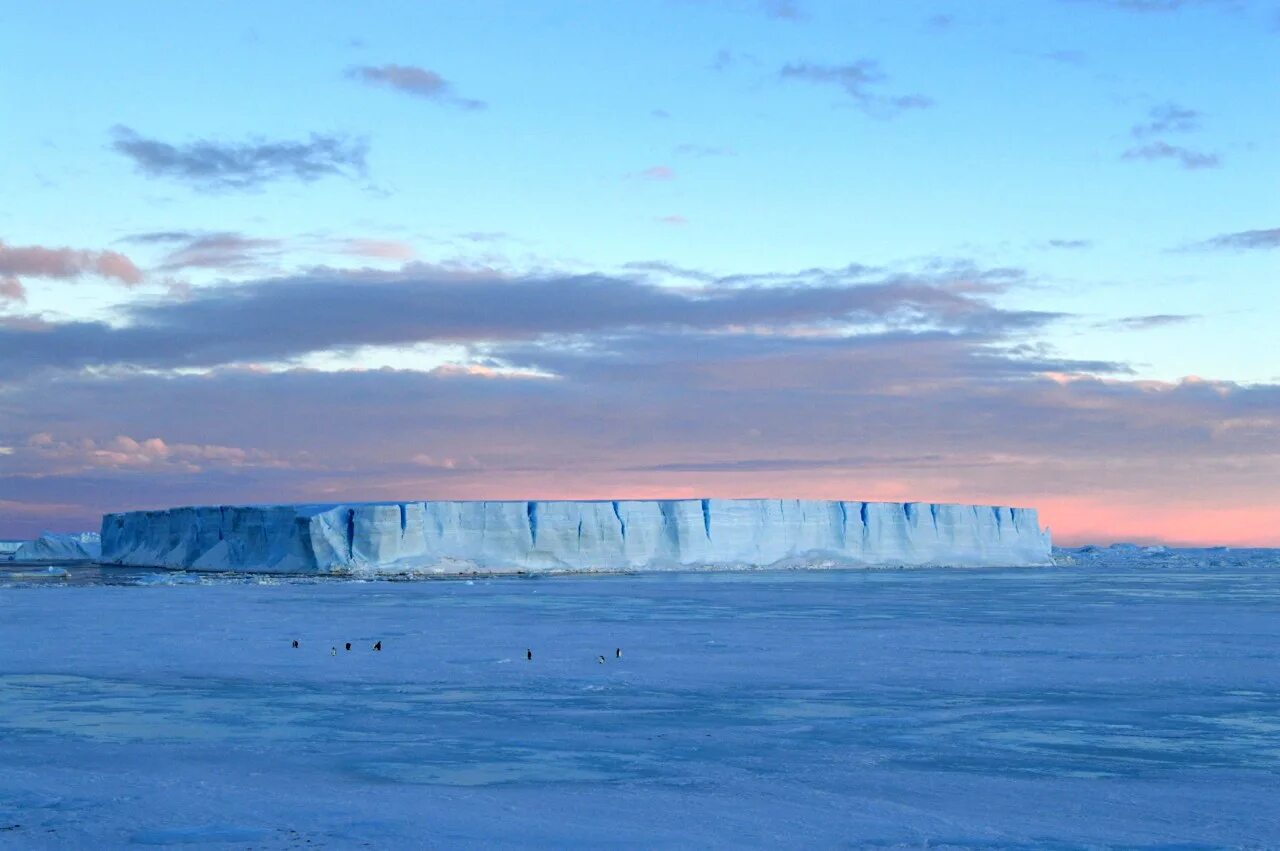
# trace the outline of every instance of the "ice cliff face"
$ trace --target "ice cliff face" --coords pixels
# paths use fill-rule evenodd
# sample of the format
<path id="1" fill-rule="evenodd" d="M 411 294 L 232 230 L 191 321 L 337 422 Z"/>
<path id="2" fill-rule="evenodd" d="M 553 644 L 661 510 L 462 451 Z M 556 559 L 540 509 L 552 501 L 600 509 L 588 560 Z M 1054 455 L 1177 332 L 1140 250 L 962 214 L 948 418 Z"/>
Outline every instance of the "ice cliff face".
<path id="1" fill-rule="evenodd" d="M 46 533 L 34 540 L 22 542 L 12 554 L 12 561 L 97 561 L 101 555 L 101 543 L 98 533 L 90 532 L 72 534 Z"/>
<path id="2" fill-rule="evenodd" d="M 940 504 L 741 499 L 636 501 L 420 502 L 370 504 L 192 507 L 105 515 L 102 528 L 103 561 L 120 564 L 263 572 L 431 572 L 435 573 L 642 570 L 712 567 L 920 565 L 1025 565 L 1050 563 L 1050 538 L 1033 509 Z"/>

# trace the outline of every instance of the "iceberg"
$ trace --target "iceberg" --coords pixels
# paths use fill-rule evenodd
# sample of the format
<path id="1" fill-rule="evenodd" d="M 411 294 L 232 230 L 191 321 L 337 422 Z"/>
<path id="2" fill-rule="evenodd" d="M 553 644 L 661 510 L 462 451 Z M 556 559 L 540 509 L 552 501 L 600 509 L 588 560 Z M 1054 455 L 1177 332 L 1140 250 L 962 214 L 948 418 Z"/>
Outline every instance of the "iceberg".
<path id="1" fill-rule="evenodd" d="M 12 560 L 16 562 L 33 561 L 97 561 L 101 556 L 101 543 L 99 534 L 94 532 L 67 534 L 46 532 L 35 540 L 23 542 L 12 555 Z"/>
<path id="2" fill-rule="evenodd" d="M 763 499 L 680 499 L 672 500 L 536 501 L 430 501 L 345 504 L 188 507 L 107 514 L 102 520 L 102 561 L 113 564 L 206 570 L 290 573 L 484 573 L 629 571 L 706 568 L 837 567 L 913 565 L 1012 566 L 1052 564 L 1049 530 L 1040 528 L 1035 509 L 949 504 Z"/>

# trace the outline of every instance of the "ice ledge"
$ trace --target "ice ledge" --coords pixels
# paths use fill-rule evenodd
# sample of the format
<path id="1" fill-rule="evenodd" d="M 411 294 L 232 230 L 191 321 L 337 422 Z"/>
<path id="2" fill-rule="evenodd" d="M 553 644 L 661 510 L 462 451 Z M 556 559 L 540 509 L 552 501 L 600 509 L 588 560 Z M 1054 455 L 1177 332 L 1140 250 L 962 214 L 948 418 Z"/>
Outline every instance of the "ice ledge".
<path id="1" fill-rule="evenodd" d="M 1035 509 L 947 504 L 755 499 L 688 499 L 680 500 L 546 501 L 439 501 L 360 504 L 192 507 L 108 514 L 101 525 L 104 562 L 218 571 L 347 573 L 354 572 L 423 572 L 427 573 L 607 571 L 727 567 L 934 565 L 1050 565 L 1050 533 L 1040 529 Z"/>

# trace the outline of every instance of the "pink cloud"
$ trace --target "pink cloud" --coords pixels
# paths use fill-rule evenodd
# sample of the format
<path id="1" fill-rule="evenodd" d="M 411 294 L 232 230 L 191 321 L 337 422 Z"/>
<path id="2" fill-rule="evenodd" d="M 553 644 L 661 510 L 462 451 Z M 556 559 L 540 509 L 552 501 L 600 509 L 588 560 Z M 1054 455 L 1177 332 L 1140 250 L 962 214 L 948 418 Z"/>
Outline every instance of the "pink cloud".
<path id="1" fill-rule="evenodd" d="M 0 278 L 0 302 L 25 302 L 26 298 L 26 291 L 24 286 L 17 278 L 11 277 Z"/>
<path id="2" fill-rule="evenodd" d="M 140 440 L 123 435 L 101 442 L 86 438 L 69 441 L 57 440 L 49 432 L 31 434 L 26 443 L 26 448 L 37 455 L 59 474 L 95 469 L 165 468 L 181 472 L 200 472 L 207 467 L 283 467 L 288 465 L 276 456 L 260 450 L 213 444 L 168 443 L 157 436 Z"/>
<path id="3" fill-rule="evenodd" d="M 406 242 L 395 240 L 388 240 L 352 238 L 341 241 L 339 250 L 343 253 L 351 255 L 384 259 L 403 260 L 411 260 L 417 255 L 413 246 Z"/>
<path id="4" fill-rule="evenodd" d="M 664 165 L 655 165 L 640 172 L 639 176 L 647 180 L 660 181 L 667 181 L 674 180 L 676 176 L 675 172 L 671 167 Z"/>
<path id="5" fill-rule="evenodd" d="M 115 251 L 94 251 L 65 248 L 49 248 L 41 246 L 13 246 L 0 241 L 0 275 L 69 279 L 91 274 L 114 279 L 130 287 L 143 281 L 143 273 L 127 256 Z"/>

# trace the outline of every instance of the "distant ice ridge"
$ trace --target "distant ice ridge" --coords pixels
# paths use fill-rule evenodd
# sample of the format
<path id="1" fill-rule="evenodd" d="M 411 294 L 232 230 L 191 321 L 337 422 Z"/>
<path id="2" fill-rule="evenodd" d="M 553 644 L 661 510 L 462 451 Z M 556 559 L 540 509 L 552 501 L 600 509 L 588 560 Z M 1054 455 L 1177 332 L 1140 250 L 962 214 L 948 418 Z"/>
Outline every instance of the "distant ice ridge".
<path id="1" fill-rule="evenodd" d="M 944 504 L 750 499 L 688 499 L 680 500 L 560 501 L 442 501 L 364 504 L 192 507 L 108 514 L 102 524 L 103 560 L 110 563 L 220 571 L 352 573 L 362 572 L 424 573 L 599 571 L 788 566 L 971 565 L 1050 565 L 1050 532 L 1040 529 L 1035 509 Z"/>
<path id="2" fill-rule="evenodd" d="M 101 556 L 101 543 L 99 534 L 95 532 L 88 532 L 72 534 L 50 533 L 46 532 L 35 540 L 22 542 L 12 554 L 12 561 L 97 561 Z"/>

